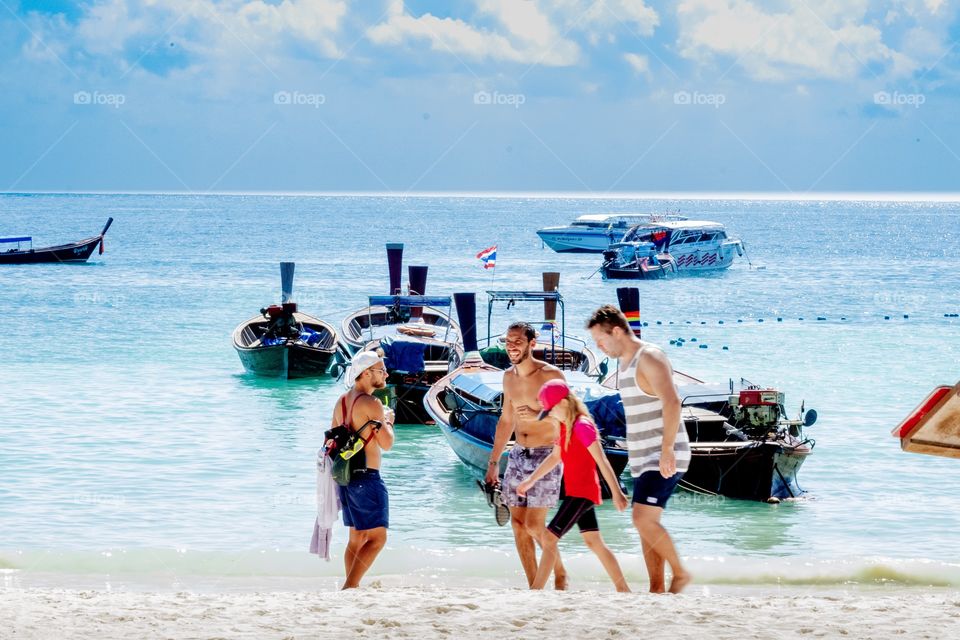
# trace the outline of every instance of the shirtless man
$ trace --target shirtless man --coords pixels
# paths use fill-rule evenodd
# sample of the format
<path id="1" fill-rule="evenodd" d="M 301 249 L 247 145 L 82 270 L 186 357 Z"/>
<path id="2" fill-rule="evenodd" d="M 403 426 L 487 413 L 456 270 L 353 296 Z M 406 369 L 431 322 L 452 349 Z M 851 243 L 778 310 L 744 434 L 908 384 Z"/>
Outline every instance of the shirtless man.
<path id="1" fill-rule="evenodd" d="M 354 471 L 347 486 L 338 486 L 343 521 L 349 531 L 349 538 L 344 557 L 346 576 L 343 589 L 356 588 L 384 546 L 387 538 L 388 518 L 388 496 L 386 487 L 379 473 L 383 451 L 391 449 L 394 441 L 393 411 L 385 408 L 371 392 L 386 387 L 387 372 L 383 360 L 373 351 L 361 351 L 354 356 L 346 373 L 352 381 L 352 388 L 337 401 L 331 425 L 336 427 L 348 419 L 348 426 L 354 431 L 360 430 L 370 421 L 376 421 L 365 429 L 360 436 L 368 442 L 357 456 L 365 456 L 365 467 Z"/>
<path id="2" fill-rule="evenodd" d="M 547 510 L 558 503 L 563 468 L 558 466 L 532 486 L 522 498 L 517 493 L 517 487 L 525 479 L 552 453 L 554 444 L 559 435 L 556 425 L 550 420 L 537 420 L 539 412 L 538 392 L 546 381 L 564 378 L 560 369 L 532 357 L 536 333 L 528 323 L 518 322 L 509 326 L 506 336 L 506 352 L 513 366 L 504 373 L 502 411 L 498 423 L 485 481 L 493 484 L 499 480 L 499 460 L 510 437 L 515 431 L 516 443 L 509 455 L 503 482 L 502 495 L 510 510 L 516 547 L 530 587 L 537 576 L 536 544 L 544 534 Z M 554 569 L 555 590 L 566 589 L 566 572 L 558 556 Z"/>

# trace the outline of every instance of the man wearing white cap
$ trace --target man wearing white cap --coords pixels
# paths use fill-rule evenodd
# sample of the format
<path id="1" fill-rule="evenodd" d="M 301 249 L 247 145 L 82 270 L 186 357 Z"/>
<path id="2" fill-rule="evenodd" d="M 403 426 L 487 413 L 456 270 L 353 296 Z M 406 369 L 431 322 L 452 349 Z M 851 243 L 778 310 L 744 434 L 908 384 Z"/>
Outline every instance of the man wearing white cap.
<path id="1" fill-rule="evenodd" d="M 351 477 L 348 485 L 338 487 L 344 523 L 349 529 L 349 541 L 344 556 L 346 577 L 343 589 L 356 588 L 386 543 L 389 516 L 387 489 L 380 476 L 382 452 L 391 448 L 394 442 L 393 411 L 383 406 L 372 394 L 374 390 L 385 388 L 387 375 L 383 359 L 374 351 L 361 351 L 354 356 L 346 373 L 351 388 L 338 401 L 333 414 L 332 427 L 343 425 L 353 432 L 358 432 L 365 445 L 351 460 Z"/>

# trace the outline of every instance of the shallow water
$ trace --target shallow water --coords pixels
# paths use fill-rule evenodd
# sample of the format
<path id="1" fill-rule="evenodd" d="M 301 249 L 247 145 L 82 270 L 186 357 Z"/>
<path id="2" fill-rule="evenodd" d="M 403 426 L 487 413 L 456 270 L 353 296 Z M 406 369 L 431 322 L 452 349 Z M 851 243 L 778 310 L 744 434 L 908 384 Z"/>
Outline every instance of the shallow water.
<path id="1" fill-rule="evenodd" d="M 722 222 L 745 240 L 748 259 L 715 276 L 640 283 L 645 338 L 665 345 L 677 369 L 711 381 L 742 377 L 784 390 L 790 410 L 817 408 L 816 448 L 799 475 L 807 499 L 775 506 L 678 493 L 665 518 L 682 554 L 714 581 L 762 582 L 783 575 L 805 575 L 812 581 L 891 572 L 907 581 L 960 584 L 956 544 L 959 462 L 904 453 L 889 432 L 935 384 L 954 383 L 960 376 L 960 320 L 943 314 L 960 312 L 957 203 L 650 201 L 545 198 L 67 195 L 0 196 L 0 235 L 34 234 L 37 246 L 88 237 L 114 216 L 104 255 L 85 265 L 8 266 L 0 269 L 0 304 L 7 311 L 0 346 L 0 568 L 72 573 L 179 571 L 232 575 L 317 575 L 335 572 L 339 563 L 319 564 L 305 553 L 313 521 L 314 456 L 340 387 L 333 382 L 268 380 L 245 374 L 229 342 L 233 327 L 279 296 L 278 261 L 297 261 L 295 295 L 303 311 L 335 322 L 387 288 L 384 241 L 405 242 L 405 264 L 429 264 L 428 293 L 539 288 L 541 271 L 560 270 L 568 325 L 577 331 L 595 306 L 615 300 L 615 284 L 588 277 L 600 263 L 597 255 L 560 255 L 541 247 L 534 230 L 589 212 L 620 210 L 673 211 Z M 429 426 L 403 426 L 383 468 L 391 496 L 391 544 L 378 566 L 388 573 L 487 577 L 517 574 L 510 531 L 496 526 L 492 513 L 439 432 Z M 600 526 L 609 544 L 627 558 L 639 545 L 627 517 L 604 506 Z M 499 246 L 496 274 L 483 271 L 473 254 L 495 243 Z M 512 318 L 539 319 L 539 307 L 495 313 L 495 334 Z M 583 558 L 583 572 L 603 577 L 593 558 Z M 571 536 L 562 548 L 579 555 L 585 547 Z M 709 346 L 668 346 L 678 336 Z"/>

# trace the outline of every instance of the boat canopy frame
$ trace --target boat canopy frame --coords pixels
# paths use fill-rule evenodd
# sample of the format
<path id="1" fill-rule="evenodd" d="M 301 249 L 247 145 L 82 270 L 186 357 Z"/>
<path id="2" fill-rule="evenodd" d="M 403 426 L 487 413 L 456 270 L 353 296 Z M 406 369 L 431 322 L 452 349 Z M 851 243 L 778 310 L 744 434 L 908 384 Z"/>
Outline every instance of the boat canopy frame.
<path id="1" fill-rule="evenodd" d="M 493 308 L 495 303 L 504 301 L 508 302 L 508 308 L 518 301 L 530 302 L 545 301 L 553 301 L 557 303 L 560 313 L 560 327 L 561 349 L 566 350 L 565 309 L 563 298 L 559 291 L 516 291 L 488 290 L 487 337 L 486 342 L 488 346 L 492 344 L 491 327 Z M 551 350 L 556 351 L 556 334 L 551 330 Z"/>
<path id="2" fill-rule="evenodd" d="M 375 339 L 373 335 L 372 308 L 376 306 L 383 306 L 398 310 L 402 308 L 425 307 L 447 307 L 446 317 L 447 321 L 442 342 L 448 342 L 449 334 L 452 323 L 452 318 L 449 311 L 453 305 L 452 297 L 448 296 L 404 295 L 373 295 L 368 297 L 368 326 L 371 341 Z"/>
<path id="3" fill-rule="evenodd" d="M 20 245 L 25 242 L 30 244 L 30 247 L 26 250 L 29 251 L 33 249 L 33 241 L 32 237 L 28 236 L 22 236 L 16 237 L 0 238 L 0 244 L 13 243 L 17 243 L 16 251 L 23 251 Z"/>

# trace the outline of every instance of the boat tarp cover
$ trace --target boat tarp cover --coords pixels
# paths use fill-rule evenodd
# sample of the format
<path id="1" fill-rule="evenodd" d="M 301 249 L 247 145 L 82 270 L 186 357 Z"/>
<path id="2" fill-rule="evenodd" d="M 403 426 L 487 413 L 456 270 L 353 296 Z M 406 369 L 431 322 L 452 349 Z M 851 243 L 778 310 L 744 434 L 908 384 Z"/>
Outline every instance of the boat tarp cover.
<path id="1" fill-rule="evenodd" d="M 386 366 L 388 370 L 409 373 L 419 373 L 425 370 L 424 353 L 426 345 L 422 342 L 401 339 L 395 336 L 387 336 L 380 341 L 386 360 Z"/>
<path id="2" fill-rule="evenodd" d="M 598 429 L 603 436 L 622 438 L 626 437 L 625 424 L 625 415 L 622 402 L 619 394 L 610 394 L 585 402 L 593 417 Z"/>
<path id="3" fill-rule="evenodd" d="M 6 238 L 0 238 L 0 243 L 28 242 L 32 242 L 32 237 L 10 237 Z"/>
<path id="4" fill-rule="evenodd" d="M 502 386 L 503 372 L 482 372 L 457 375 L 452 381 L 452 386 L 479 399 L 484 402 L 492 404 L 496 403 L 502 392 Z"/>

